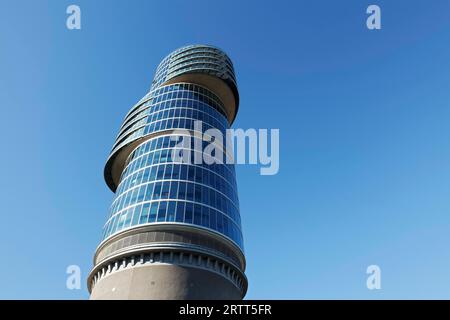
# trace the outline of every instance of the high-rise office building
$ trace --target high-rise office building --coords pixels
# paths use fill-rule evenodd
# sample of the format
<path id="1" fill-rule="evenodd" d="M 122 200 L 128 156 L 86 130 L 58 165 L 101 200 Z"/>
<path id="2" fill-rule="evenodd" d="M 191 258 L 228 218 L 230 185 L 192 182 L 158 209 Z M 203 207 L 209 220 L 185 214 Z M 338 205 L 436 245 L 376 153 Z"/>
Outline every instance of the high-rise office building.
<path id="1" fill-rule="evenodd" d="M 88 277 L 88 286 L 92 299 L 242 299 L 247 289 L 243 243 L 234 165 L 226 163 L 225 159 L 229 156 L 224 145 L 219 146 L 223 162 L 208 164 L 204 161 L 180 161 L 174 155 L 174 149 L 195 157 L 199 151 L 193 145 L 206 145 L 198 135 L 213 127 L 224 134 L 236 117 L 239 103 L 239 96 L 232 62 L 227 55 L 218 48 L 202 45 L 194 45 L 181 48 L 168 55 L 159 65 L 149 91 L 126 115 L 104 169 L 105 182 L 115 194 L 103 232 L 103 238 L 96 250 L 93 269 Z M 179 146 L 181 128 L 192 137 L 192 144 Z M 201 129 L 197 124 L 202 121 Z"/>

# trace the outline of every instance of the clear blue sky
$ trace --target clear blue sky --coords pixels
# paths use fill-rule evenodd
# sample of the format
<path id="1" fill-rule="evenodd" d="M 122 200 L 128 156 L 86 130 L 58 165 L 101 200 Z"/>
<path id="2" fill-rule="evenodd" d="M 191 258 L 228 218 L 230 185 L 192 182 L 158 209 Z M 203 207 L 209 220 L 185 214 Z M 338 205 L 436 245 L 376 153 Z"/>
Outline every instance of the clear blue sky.
<path id="1" fill-rule="evenodd" d="M 235 128 L 280 128 L 280 173 L 274 176 L 260 176 L 258 166 L 237 166 L 237 173 L 249 279 L 248 299 L 362 298 L 450 298 L 450 3 L 446 1 L 271 1 L 269 5 L 259 1 L 11 1 L 0 3 L 0 49 L 1 167 L 0 298 L 33 298 L 84 299 L 88 297 L 85 282 L 112 196 L 103 179 L 103 167 L 122 119 L 128 109 L 147 92 L 157 65 L 166 54 L 183 45 L 195 43 L 213 44 L 224 49 L 234 61 L 241 97 L 241 104 Z M 66 266 L 78 264 L 83 272 L 83 289 L 71 291 L 66 289 Z M 367 6 L 374 3 L 382 8 L 382 31 L 369 31 L 365 25 Z M 380 265 L 382 272 L 382 290 L 370 292 L 366 287 L 366 267 L 372 264 Z M 82 13 L 82 30 L 66 30 L 66 9 L 69 4 L 80 5 Z"/>

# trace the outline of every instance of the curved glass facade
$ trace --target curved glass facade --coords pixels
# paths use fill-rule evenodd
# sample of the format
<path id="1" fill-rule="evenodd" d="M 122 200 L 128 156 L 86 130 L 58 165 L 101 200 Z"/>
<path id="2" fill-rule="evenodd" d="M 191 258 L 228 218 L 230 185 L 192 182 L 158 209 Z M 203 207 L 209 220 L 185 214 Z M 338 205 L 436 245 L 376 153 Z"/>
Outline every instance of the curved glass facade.
<path id="1" fill-rule="evenodd" d="M 242 235 L 240 227 L 239 207 L 233 166 L 222 164 L 188 164 L 172 161 L 172 150 L 178 142 L 165 135 L 148 140 L 135 149 L 128 159 L 129 163 L 124 171 L 110 210 L 110 216 L 104 228 L 104 238 L 123 229 L 142 224 L 153 223 L 178 223 L 189 224 L 213 230 L 226 236 L 235 242 L 242 248 Z M 191 152 L 194 159 L 194 149 L 186 149 L 185 152 Z"/>
<path id="2" fill-rule="evenodd" d="M 152 88 L 158 87 L 163 83 L 179 75 L 183 74 L 196 72 L 212 74 L 224 80 L 229 81 L 232 86 L 236 87 L 236 81 L 232 61 L 219 49 L 211 46 L 197 45 L 191 45 L 176 50 L 163 59 L 158 67 L 152 84 Z"/>
<path id="3" fill-rule="evenodd" d="M 113 156 L 130 143 L 144 137 L 151 136 L 156 137 L 144 141 L 132 150 L 127 158 L 115 190 L 115 194 L 108 218 L 103 230 L 103 240 L 125 229 L 144 224 L 169 223 L 192 225 L 220 233 L 233 241 L 243 250 L 243 243 L 234 169 L 234 165 L 224 164 L 187 164 L 174 162 L 171 155 L 177 141 L 170 139 L 170 131 L 177 129 L 196 130 L 195 121 L 202 121 L 202 133 L 210 128 L 218 129 L 225 137 L 229 124 L 223 102 L 214 92 L 201 85 L 190 83 L 163 84 L 180 73 L 190 72 L 197 68 L 205 73 L 219 74 L 221 78 L 228 79 L 235 84 L 233 68 L 230 59 L 216 48 L 204 46 L 191 46 L 177 50 L 164 59 L 158 67 L 150 92 L 135 105 L 127 114 L 117 136 L 111 155 Z"/>
<path id="4" fill-rule="evenodd" d="M 113 148 L 112 154 L 123 146 L 132 141 L 143 136 L 170 129 L 183 129 L 194 130 L 194 121 L 201 120 L 205 130 L 212 128 L 218 129 L 225 134 L 225 131 L 228 127 L 228 123 L 223 110 L 223 106 L 219 98 L 213 93 L 207 89 L 199 85 L 184 83 L 177 83 L 179 84 L 167 85 L 152 91 L 143 102 L 132 109 L 130 113 L 126 116 Z"/>

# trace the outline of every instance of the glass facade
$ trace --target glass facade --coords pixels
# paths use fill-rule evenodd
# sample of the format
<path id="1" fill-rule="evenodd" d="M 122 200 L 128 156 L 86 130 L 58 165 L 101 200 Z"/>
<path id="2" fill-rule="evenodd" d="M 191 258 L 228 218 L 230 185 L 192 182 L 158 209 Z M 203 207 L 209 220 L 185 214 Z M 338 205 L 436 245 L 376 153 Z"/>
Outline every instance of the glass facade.
<path id="1" fill-rule="evenodd" d="M 129 152 L 121 170 L 120 179 L 110 184 L 115 194 L 103 232 L 103 239 L 105 240 L 124 230 L 143 225 L 154 224 L 179 224 L 206 229 L 226 237 L 243 250 L 243 242 L 234 165 L 222 163 L 207 164 L 203 162 L 199 164 L 178 162 L 171 158 L 177 142 L 171 131 L 176 129 L 199 130 L 195 125 L 196 120 L 202 122 L 201 130 L 218 129 L 224 136 L 231 123 L 223 101 L 213 91 L 202 85 L 184 82 L 166 83 L 182 74 L 196 72 L 215 76 L 225 81 L 234 88 L 236 82 L 231 61 L 226 55 L 217 48 L 206 46 L 188 46 L 175 51 L 165 58 L 158 67 L 150 91 L 129 111 L 124 120 L 112 149 L 110 160 L 115 158 L 124 148 L 138 141 Z M 182 151 L 192 153 L 191 159 L 195 158 L 194 138 L 191 147 Z M 221 159 L 227 159 L 225 153 Z"/>
<path id="2" fill-rule="evenodd" d="M 152 88 L 156 88 L 165 82 L 182 74 L 198 72 L 212 74 L 228 82 L 233 88 L 237 95 L 236 80 L 232 62 L 224 52 L 217 48 L 209 46 L 193 45 L 189 46 L 183 47 L 173 52 L 162 61 L 158 67 L 152 84 Z"/>
<path id="3" fill-rule="evenodd" d="M 224 108 L 218 97 L 209 90 L 198 85 L 183 83 L 167 85 L 152 91 L 147 96 L 144 102 L 133 108 L 125 119 L 114 144 L 112 154 L 131 141 L 146 135 L 151 134 L 170 129 L 185 129 L 194 130 L 194 120 L 201 120 L 205 130 L 212 128 L 216 128 L 225 134 L 225 131 L 228 127 L 228 123 L 224 113 Z"/>
<path id="4" fill-rule="evenodd" d="M 173 161 L 172 156 L 172 150 L 178 141 L 168 135 L 164 135 L 148 140 L 135 149 L 129 157 L 110 210 L 110 215 L 104 227 L 104 234 L 105 238 L 123 229 L 146 223 L 177 223 L 192 224 L 219 232 L 234 241 L 242 248 L 242 235 L 240 227 L 239 207 L 233 166 L 225 164 L 189 164 Z M 185 149 L 184 152 L 192 152 L 191 158 L 194 159 L 194 149 Z"/>

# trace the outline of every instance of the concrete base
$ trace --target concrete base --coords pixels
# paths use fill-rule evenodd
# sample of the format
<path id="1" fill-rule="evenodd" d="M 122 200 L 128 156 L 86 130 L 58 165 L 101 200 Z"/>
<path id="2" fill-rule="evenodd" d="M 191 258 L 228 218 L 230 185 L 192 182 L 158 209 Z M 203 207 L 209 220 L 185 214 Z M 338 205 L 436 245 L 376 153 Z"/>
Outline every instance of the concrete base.
<path id="1" fill-rule="evenodd" d="M 124 269 L 108 275 L 98 281 L 95 285 L 91 293 L 90 299 L 96 300 L 109 299 L 120 299 L 151 300 L 155 299 L 164 300 L 205 299 L 209 300 L 216 299 L 231 299 L 235 300 L 242 299 L 241 291 L 226 278 L 211 271 L 185 266 L 165 264 L 152 264 L 154 265 L 138 266 Z"/>

